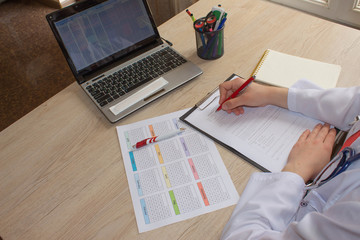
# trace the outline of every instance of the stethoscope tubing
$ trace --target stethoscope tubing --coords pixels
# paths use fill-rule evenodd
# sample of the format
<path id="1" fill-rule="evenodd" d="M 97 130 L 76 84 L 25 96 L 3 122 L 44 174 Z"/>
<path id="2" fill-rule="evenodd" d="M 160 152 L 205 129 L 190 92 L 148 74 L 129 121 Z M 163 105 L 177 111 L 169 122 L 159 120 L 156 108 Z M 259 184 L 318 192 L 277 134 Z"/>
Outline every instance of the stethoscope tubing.
<path id="1" fill-rule="evenodd" d="M 321 172 L 317 175 L 313 181 L 305 186 L 305 190 L 310 190 L 318 187 L 324 184 L 337 176 L 342 173 L 354 162 L 360 159 L 360 153 L 355 154 L 355 152 L 352 148 L 348 147 L 347 147 L 325 166 Z M 336 162 L 336 161 L 340 161 L 336 167 L 330 175 L 326 178 L 320 181 L 319 181 L 324 173 L 327 171 L 330 166 Z"/>

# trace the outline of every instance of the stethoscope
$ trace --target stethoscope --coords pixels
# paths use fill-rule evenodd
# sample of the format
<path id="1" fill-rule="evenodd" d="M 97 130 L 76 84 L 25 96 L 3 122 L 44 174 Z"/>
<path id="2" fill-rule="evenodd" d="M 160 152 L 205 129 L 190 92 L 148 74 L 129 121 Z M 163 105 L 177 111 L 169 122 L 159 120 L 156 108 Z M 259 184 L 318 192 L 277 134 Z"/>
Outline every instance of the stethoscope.
<path id="1" fill-rule="evenodd" d="M 307 192 L 312 189 L 317 188 L 334 178 L 338 175 L 345 171 L 351 164 L 360 159 L 360 153 L 355 154 L 355 149 L 354 151 L 351 147 L 347 147 L 341 151 L 338 155 L 325 166 L 321 172 L 317 175 L 313 181 L 305 186 L 305 190 L 307 190 Z M 323 177 L 324 174 L 335 162 L 339 162 L 338 163 L 334 170 L 327 176 Z"/>

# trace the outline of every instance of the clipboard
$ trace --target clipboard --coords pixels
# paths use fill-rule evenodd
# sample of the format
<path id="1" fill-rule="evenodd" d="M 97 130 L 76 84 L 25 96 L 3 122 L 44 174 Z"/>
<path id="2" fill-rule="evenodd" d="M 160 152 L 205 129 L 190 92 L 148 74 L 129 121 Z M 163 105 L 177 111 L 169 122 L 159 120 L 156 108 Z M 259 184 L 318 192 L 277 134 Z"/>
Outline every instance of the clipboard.
<path id="1" fill-rule="evenodd" d="M 224 142 L 208 133 L 204 131 L 190 122 L 185 119 L 192 114 L 196 109 L 200 109 L 201 111 L 208 107 L 211 103 L 217 99 L 216 97 L 211 99 L 210 98 L 218 89 L 218 87 L 213 90 L 213 91 L 209 92 L 206 96 L 196 103 L 195 106 L 179 118 L 182 121 L 193 128 L 194 129 L 200 132 L 214 141 L 221 145 L 227 149 L 240 157 L 251 164 L 256 167 L 260 170 L 266 172 L 270 172 L 269 170 L 259 164 L 243 154 L 232 147 L 224 143 Z M 227 78 L 224 82 L 232 79 L 235 77 L 240 77 L 240 76 L 236 74 L 232 74 L 231 76 Z"/>
<path id="2" fill-rule="evenodd" d="M 180 120 L 201 133 L 237 155 L 262 171 L 267 172 L 276 172 L 281 170 L 287 161 L 288 154 L 302 133 L 307 129 L 313 129 L 317 123 L 324 123 L 319 120 L 313 119 L 299 113 L 294 112 L 278 107 L 270 105 L 262 108 L 248 108 L 250 116 L 242 120 L 240 124 L 233 117 L 229 116 L 233 120 L 227 121 L 222 115 L 222 118 L 217 115 L 213 114 L 218 106 L 215 106 L 214 101 L 218 100 L 217 87 L 202 99 L 192 108 L 181 117 Z M 262 149 L 253 146 L 248 139 L 248 135 L 244 135 L 238 136 L 236 132 L 245 131 L 255 135 L 259 132 L 260 141 L 255 138 L 256 145 L 259 142 L 266 142 Z M 344 138 L 343 133 L 339 132 L 335 145 L 342 143 Z M 208 115 L 203 115 L 197 120 L 195 114 L 200 114 L 202 110 Z M 233 74 L 224 81 L 228 81 L 239 75 Z M 202 124 L 205 119 L 216 123 Z M 264 119 L 268 125 L 264 128 L 262 125 Z M 223 130 L 213 131 L 214 127 L 221 129 Z M 266 111 L 266 116 L 264 117 L 264 111 Z M 228 139 L 225 135 L 229 135 Z M 279 156 L 275 156 L 278 152 Z M 290 134 L 286 135 L 287 131 Z"/>

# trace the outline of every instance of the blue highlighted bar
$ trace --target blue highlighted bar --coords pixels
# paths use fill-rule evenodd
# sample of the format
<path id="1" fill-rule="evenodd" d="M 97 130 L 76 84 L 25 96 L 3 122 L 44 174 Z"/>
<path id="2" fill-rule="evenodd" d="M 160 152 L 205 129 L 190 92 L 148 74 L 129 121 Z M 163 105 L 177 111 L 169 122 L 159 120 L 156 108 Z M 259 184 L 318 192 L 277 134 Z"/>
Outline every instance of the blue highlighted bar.
<path id="1" fill-rule="evenodd" d="M 144 216 L 145 224 L 150 224 L 150 221 L 146 206 L 145 200 L 144 199 L 140 199 L 140 202 L 142 210 Z"/>
<path id="2" fill-rule="evenodd" d="M 131 161 L 133 171 L 137 171 L 137 169 L 135 160 L 133 152 L 129 152 L 129 154 Z"/>
<path id="3" fill-rule="evenodd" d="M 139 174 L 135 174 L 134 176 L 136 185 L 136 187 L 138 191 L 139 196 L 143 196 L 143 193 L 141 187 L 139 176 Z"/>

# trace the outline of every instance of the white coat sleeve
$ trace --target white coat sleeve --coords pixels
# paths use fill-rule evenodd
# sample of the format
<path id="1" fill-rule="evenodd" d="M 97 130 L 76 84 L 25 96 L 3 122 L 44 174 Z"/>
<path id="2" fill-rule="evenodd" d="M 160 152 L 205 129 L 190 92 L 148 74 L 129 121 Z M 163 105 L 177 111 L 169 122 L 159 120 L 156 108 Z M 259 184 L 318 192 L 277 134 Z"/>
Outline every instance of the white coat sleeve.
<path id="1" fill-rule="evenodd" d="M 260 239 L 265 236 L 268 239 L 280 239 L 282 232 L 290 223 L 293 219 L 303 196 L 304 181 L 299 175 L 288 172 L 281 172 L 279 173 L 254 173 L 251 177 L 227 225 L 225 227 L 221 239 Z"/>
<path id="2" fill-rule="evenodd" d="M 337 202 L 322 213 L 314 212 L 309 213 L 303 218 L 299 222 L 293 221 L 303 195 L 303 191 L 304 183 L 300 176 L 287 172 L 279 173 L 256 173 L 252 175 L 246 188 L 229 221 L 224 228 L 221 239 L 226 240 L 240 240 L 245 239 L 249 240 L 260 239 L 274 240 L 319 239 L 359 239 L 360 231 L 359 227 L 360 221 L 359 215 L 360 211 L 360 188 L 355 188 L 337 201 Z"/>
<path id="3" fill-rule="evenodd" d="M 355 117 L 360 113 L 360 87 L 344 88 L 336 88 L 324 90 L 312 89 L 306 89 L 290 88 L 288 96 L 288 106 L 289 110 L 301 113 L 308 116 L 328 123 L 342 130 L 349 130 L 349 123 L 353 122 Z"/>

